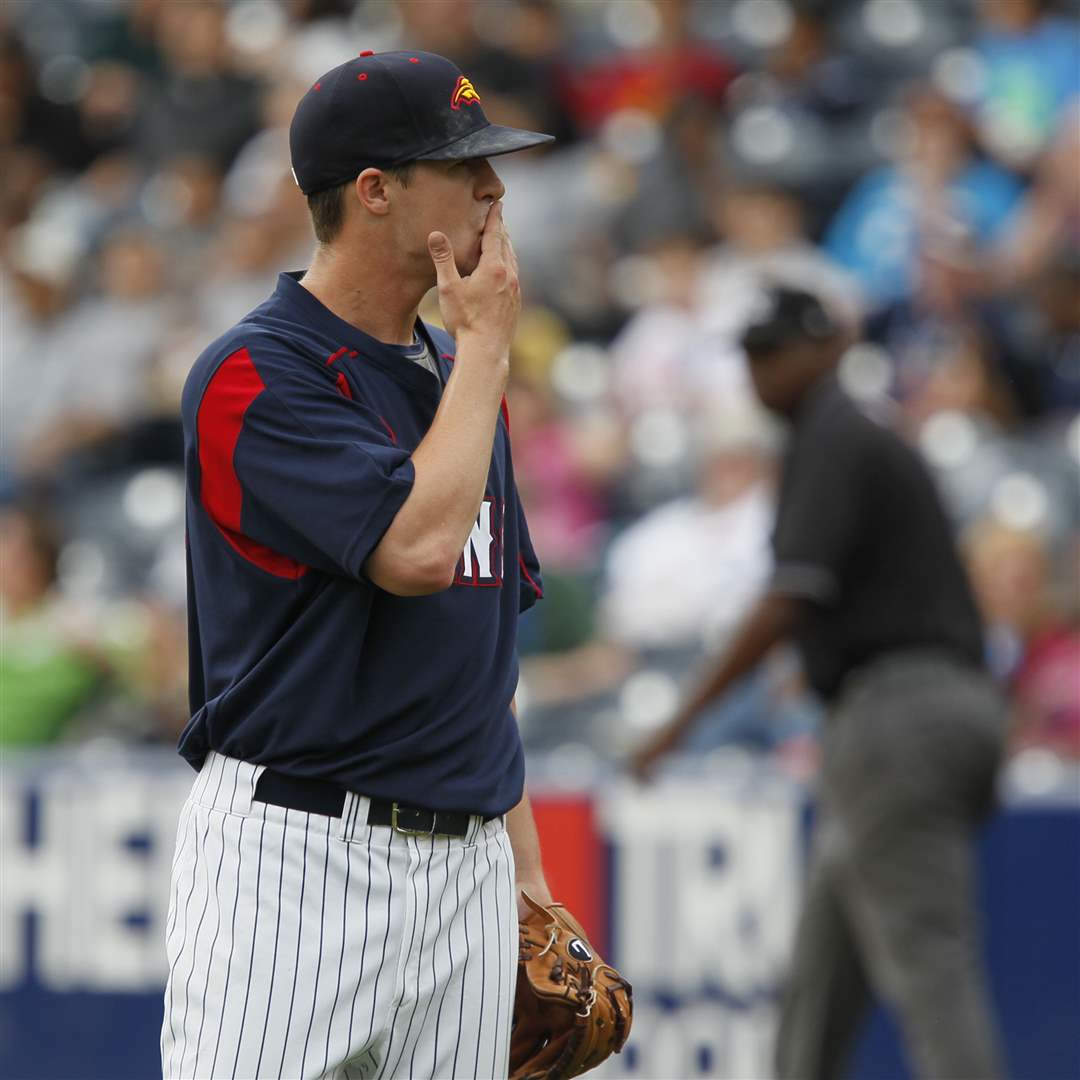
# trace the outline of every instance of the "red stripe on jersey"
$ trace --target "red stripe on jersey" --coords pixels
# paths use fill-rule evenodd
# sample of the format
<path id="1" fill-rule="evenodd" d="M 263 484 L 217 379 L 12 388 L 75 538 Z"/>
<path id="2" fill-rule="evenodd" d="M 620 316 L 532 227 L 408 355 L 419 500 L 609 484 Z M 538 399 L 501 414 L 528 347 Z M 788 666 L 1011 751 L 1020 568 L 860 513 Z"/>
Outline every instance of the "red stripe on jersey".
<path id="1" fill-rule="evenodd" d="M 220 532 L 233 549 L 245 559 L 273 576 L 295 580 L 308 573 L 309 567 L 243 535 L 218 526 Z"/>
<path id="2" fill-rule="evenodd" d="M 210 380 L 199 407 L 197 420 L 202 503 L 217 525 L 239 532 L 242 500 L 242 490 L 232 461 L 246 410 L 265 387 L 246 349 L 241 349 L 226 358 Z"/>
<path id="3" fill-rule="evenodd" d="M 531 576 L 526 566 L 523 556 L 519 552 L 519 563 L 521 570 L 527 581 L 536 593 L 538 598 L 543 598 L 543 594 L 541 589 Z"/>
<path id="4" fill-rule="evenodd" d="M 379 415 L 379 420 L 383 423 L 387 430 L 393 443 L 397 445 L 397 436 L 393 429 L 383 416 Z"/>
<path id="5" fill-rule="evenodd" d="M 342 395 L 350 400 L 353 400 L 353 395 L 350 387 L 344 372 L 339 372 L 336 380 L 336 384 Z M 384 417 L 380 415 L 379 418 L 386 428 L 393 443 L 397 445 L 397 437 L 394 431 Z M 351 352 L 349 356 L 355 356 L 356 352 Z"/>
<path id="6" fill-rule="evenodd" d="M 332 365 L 335 361 L 348 352 L 348 348 L 343 346 L 329 356 L 326 361 L 327 365 Z"/>
<path id="7" fill-rule="evenodd" d="M 308 567 L 245 536 L 240 531 L 243 492 L 234 465 L 234 455 L 246 412 L 265 387 L 246 349 L 241 349 L 226 358 L 213 375 L 203 395 L 197 414 L 198 453 L 201 477 L 200 496 L 203 507 L 231 547 L 253 564 L 276 576 L 296 579 L 307 572 Z"/>

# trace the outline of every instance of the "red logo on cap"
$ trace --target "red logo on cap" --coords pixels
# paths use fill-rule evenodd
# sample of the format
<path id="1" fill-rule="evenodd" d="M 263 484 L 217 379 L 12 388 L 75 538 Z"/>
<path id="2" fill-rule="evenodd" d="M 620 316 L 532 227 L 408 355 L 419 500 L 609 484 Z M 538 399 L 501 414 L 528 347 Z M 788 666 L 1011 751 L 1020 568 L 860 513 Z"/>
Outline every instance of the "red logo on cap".
<path id="1" fill-rule="evenodd" d="M 458 111 L 462 104 L 467 105 L 480 104 L 481 100 L 470 80 L 464 75 L 459 75 L 451 96 L 451 108 Z"/>

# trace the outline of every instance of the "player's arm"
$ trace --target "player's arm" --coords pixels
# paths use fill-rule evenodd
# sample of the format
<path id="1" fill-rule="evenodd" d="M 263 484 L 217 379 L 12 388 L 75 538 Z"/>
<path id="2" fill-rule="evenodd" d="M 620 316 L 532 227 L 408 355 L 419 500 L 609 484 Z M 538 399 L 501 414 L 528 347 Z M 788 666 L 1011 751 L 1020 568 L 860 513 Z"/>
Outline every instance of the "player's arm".
<path id="1" fill-rule="evenodd" d="M 741 625 L 731 645 L 710 668 L 679 708 L 674 717 L 634 754 L 631 763 L 632 771 L 641 779 L 647 778 L 659 760 L 673 750 L 693 726 L 703 710 L 723 694 L 733 683 L 753 669 L 776 644 L 790 636 L 797 626 L 803 610 L 804 601 L 794 596 L 769 591 L 755 606 Z"/>
<path id="2" fill-rule="evenodd" d="M 773 538 L 775 567 L 769 590 L 743 622 L 733 642 L 669 722 L 632 756 L 631 770 L 645 780 L 660 759 L 672 750 L 691 728 L 705 707 L 722 695 L 735 681 L 752 670 L 775 645 L 792 635 L 810 605 L 830 603 L 834 599 L 840 576 L 858 535 L 860 508 L 865 505 L 865 460 L 831 432 L 820 432 L 812 452 L 792 454 Z"/>
<path id="3" fill-rule="evenodd" d="M 543 871 L 539 839 L 528 793 L 526 788 L 521 800 L 507 815 L 506 825 L 515 859 L 515 880 L 519 918 L 528 918 L 529 907 L 520 898 L 523 889 L 535 900 L 545 906 L 552 903 L 552 897 Z M 516 717 L 516 698 L 511 701 L 511 710 Z"/>
<path id="4" fill-rule="evenodd" d="M 526 789 L 520 802 L 507 814 L 506 825 L 515 860 L 515 881 L 519 918 L 527 917 L 529 909 L 520 896 L 523 889 L 537 902 L 546 906 L 554 902 L 543 871 L 539 839 L 528 793 Z"/>
<path id="5" fill-rule="evenodd" d="M 464 279 L 459 275 L 449 240 L 439 232 L 429 236 L 429 249 L 435 264 L 441 310 L 446 327 L 456 338 L 456 360 L 431 427 L 412 455 L 415 477 L 412 490 L 365 565 L 368 576 L 377 586 L 397 595 L 425 595 L 450 587 L 455 569 L 477 517 L 485 489 L 500 406 L 508 379 L 510 346 L 521 304 L 516 259 L 503 223 L 501 203 L 492 204 L 481 239 L 481 256 L 475 271 Z"/>

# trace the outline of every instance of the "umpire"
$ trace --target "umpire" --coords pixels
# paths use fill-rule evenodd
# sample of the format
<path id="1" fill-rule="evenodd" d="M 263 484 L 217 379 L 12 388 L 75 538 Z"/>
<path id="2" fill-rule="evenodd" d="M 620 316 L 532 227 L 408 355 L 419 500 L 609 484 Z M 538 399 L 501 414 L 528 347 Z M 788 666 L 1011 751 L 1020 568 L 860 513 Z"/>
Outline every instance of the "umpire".
<path id="1" fill-rule="evenodd" d="M 770 586 L 728 649 L 667 726 L 634 756 L 633 769 L 643 779 L 695 722 L 701 711 L 783 639 L 796 640 L 809 682 L 828 704 L 815 849 L 778 1033 L 777 1072 L 782 1079 L 841 1077 L 872 990 L 895 1013 L 918 1075 L 935 1080 L 982 1080 L 1003 1074 L 981 968 L 974 896 L 972 832 L 991 809 L 1005 726 L 1005 707 L 982 668 L 982 631 L 976 607 L 931 478 L 915 452 L 900 437 L 861 414 L 834 377 L 845 337 L 816 297 L 788 287 L 772 287 L 743 340 L 755 389 L 764 405 L 790 422 L 774 536 L 775 570 Z"/>

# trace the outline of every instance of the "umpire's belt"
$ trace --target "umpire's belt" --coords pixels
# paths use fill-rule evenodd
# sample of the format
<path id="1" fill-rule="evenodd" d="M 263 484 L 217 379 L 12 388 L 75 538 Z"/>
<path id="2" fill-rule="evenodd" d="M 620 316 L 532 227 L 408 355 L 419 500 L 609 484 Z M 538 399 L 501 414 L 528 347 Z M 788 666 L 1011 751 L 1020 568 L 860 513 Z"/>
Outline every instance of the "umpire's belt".
<path id="1" fill-rule="evenodd" d="M 291 776 L 268 768 L 262 772 L 255 786 L 253 800 L 296 810 L 339 818 L 343 812 L 348 791 L 329 782 Z M 464 812 L 436 811 L 409 806 L 391 800 L 370 798 L 367 825 L 390 826 L 405 834 L 426 835 L 441 835 L 464 838 L 468 835 L 470 820 L 474 815 Z M 483 818 L 485 822 L 498 815 L 488 815 Z"/>

